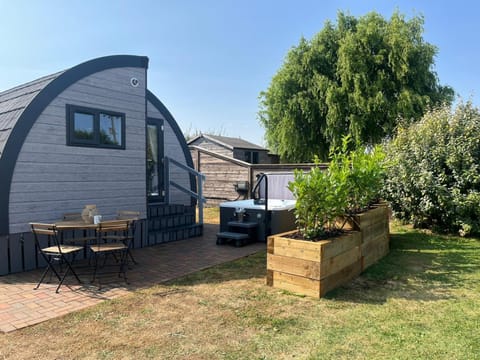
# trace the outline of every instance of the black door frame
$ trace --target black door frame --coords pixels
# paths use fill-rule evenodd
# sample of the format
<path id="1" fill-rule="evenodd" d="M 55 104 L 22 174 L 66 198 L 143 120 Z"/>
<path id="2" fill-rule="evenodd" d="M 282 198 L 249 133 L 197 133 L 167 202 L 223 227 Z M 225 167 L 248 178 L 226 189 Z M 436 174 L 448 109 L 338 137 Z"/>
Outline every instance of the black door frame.
<path id="1" fill-rule="evenodd" d="M 147 120 L 146 146 L 148 147 L 148 125 L 157 126 L 157 132 L 158 136 L 157 141 L 157 151 L 158 157 L 157 161 L 158 167 L 158 180 L 159 196 L 152 196 L 147 194 L 147 199 L 148 203 L 160 203 L 164 202 L 165 198 L 164 170 L 164 119 L 152 118 L 148 117 Z M 146 170 L 147 192 L 148 190 L 148 170 Z M 146 155 L 146 164 L 147 162 L 147 153 Z M 148 165 L 147 163 L 146 169 L 148 169 Z"/>

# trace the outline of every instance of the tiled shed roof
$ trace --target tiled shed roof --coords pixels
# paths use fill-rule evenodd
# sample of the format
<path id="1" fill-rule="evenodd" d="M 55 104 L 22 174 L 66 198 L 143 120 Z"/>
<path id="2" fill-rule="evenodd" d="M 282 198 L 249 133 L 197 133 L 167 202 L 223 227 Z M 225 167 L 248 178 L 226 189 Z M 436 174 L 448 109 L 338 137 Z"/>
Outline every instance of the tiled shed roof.
<path id="1" fill-rule="evenodd" d="M 247 141 L 240 138 L 221 136 L 206 134 L 202 134 L 187 142 L 189 145 L 194 143 L 198 139 L 202 137 L 209 140 L 217 143 L 233 150 L 235 148 L 243 149 L 268 150 L 260 146 Z"/>
<path id="2" fill-rule="evenodd" d="M 46 87 L 46 86 L 64 72 L 63 71 L 50 75 L 46 76 L 25 84 L 13 88 L 5 91 L 0 92 L 0 158 L 2 154 L 11 132 L 22 113 L 40 91 Z"/>

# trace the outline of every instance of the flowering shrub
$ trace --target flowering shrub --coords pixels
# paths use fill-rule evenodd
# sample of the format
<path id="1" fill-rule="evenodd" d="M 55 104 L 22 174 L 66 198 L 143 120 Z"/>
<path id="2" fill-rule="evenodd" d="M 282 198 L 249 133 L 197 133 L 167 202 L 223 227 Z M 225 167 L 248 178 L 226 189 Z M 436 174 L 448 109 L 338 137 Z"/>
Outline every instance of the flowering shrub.
<path id="1" fill-rule="evenodd" d="M 390 203 L 395 216 L 418 227 L 430 228 L 442 232 L 458 232 L 462 235 L 480 232 L 480 114 L 478 109 L 473 107 L 471 103 L 462 103 L 452 111 L 446 106 L 430 111 L 417 123 L 399 128 L 395 137 L 386 147 L 389 163 L 384 196 Z"/>

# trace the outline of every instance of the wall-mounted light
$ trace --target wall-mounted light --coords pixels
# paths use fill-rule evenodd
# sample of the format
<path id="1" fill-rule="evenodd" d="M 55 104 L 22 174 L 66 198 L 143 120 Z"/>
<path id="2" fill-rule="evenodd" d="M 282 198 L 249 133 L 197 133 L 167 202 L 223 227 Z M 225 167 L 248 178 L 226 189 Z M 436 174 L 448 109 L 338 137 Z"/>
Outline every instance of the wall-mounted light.
<path id="1" fill-rule="evenodd" d="M 139 83 L 139 80 L 137 78 L 133 77 L 130 80 L 130 82 L 131 86 L 136 87 L 138 87 Z"/>

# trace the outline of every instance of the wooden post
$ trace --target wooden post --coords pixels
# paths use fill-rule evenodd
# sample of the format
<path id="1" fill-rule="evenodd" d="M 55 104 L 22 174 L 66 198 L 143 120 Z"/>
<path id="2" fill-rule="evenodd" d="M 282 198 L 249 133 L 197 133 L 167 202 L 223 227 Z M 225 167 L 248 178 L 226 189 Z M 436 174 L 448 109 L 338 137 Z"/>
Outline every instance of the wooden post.
<path id="1" fill-rule="evenodd" d="M 248 194 L 247 198 L 250 199 L 251 197 L 251 193 L 253 189 L 254 183 L 254 177 L 253 170 L 252 166 L 249 166 L 248 169 L 248 173 L 249 185 Z"/>
<path id="2" fill-rule="evenodd" d="M 197 158 L 197 171 L 200 172 L 201 170 L 201 155 L 200 151 L 196 150 Z"/>
<path id="3" fill-rule="evenodd" d="M 203 174 L 199 174 L 198 179 L 198 197 L 199 217 L 199 224 L 202 224 L 203 226 L 203 207 L 204 203 L 203 198 L 203 186 L 204 176 Z"/>

